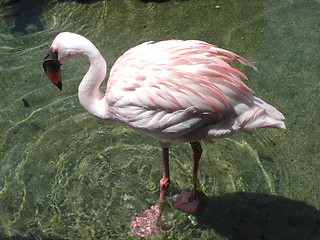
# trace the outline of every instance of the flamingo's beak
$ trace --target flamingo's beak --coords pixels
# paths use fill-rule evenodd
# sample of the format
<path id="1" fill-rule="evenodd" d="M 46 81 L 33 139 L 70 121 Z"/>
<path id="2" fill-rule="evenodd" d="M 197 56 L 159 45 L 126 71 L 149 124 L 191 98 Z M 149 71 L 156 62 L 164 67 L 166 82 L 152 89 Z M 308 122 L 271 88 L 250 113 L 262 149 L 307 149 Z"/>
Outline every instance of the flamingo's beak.
<path id="1" fill-rule="evenodd" d="M 58 60 L 58 52 L 54 50 L 51 48 L 47 55 L 44 59 L 43 64 L 43 68 L 47 76 L 60 90 L 62 89 L 62 85 L 60 69 L 61 64 Z"/>

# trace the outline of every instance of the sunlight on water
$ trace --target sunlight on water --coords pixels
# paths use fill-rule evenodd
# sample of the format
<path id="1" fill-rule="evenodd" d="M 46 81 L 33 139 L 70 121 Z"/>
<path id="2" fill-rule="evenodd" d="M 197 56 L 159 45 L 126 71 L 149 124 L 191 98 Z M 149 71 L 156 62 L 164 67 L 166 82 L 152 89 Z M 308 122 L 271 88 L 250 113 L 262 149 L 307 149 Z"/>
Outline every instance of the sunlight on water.
<path id="1" fill-rule="evenodd" d="M 243 133 L 205 145 L 199 173 L 199 188 L 201 196 L 201 210 L 195 215 L 171 208 L 173 195 L 183 190 L 191 189 L 191 150 L 188 144 L 173 145 L 170 153 L 172 183 L 169 190 L 164 220 L 169 226 L 150 239 L 285 239 L 316 239 L 320 238 L 319 135 L 319 69 L 318 65 L 320 9 L 319 2 L 303 0 L 289 1 L 234 1 L 230 2 L 205 0 L 201 1 L 192 0 L 152 1 L 129 0 L 113 1 L 91 1 L 88 5 L 80 1 L 61 1 L 19 0 L 1 2 L 0 49 L 0 90 L 0 131 L 0 240 L 12 237 L 24 237 L 28 239 L 130 239 L 130 218 L 137 212 L 141 212 L 158 203 L 158 185 L 162 174 L 161 151 L 156 141 L 117 123 L 106 122 L 90 116 L 79 104 L 77 96 L 78 84 L 88 68 L 88 61 L 83 58 L 75 59 L 62 68 L 64 86 L 61 92 L 45 78 L 41 64 L 55 35 L 63 31 L 77 32 L 87 37 L 100 49 L 108 64 L 109 70 L 117 58 L 126 50 L 142 42 L 153 40 L 176 39 L 200 39 L 233 51 L 257 64 L 258 72 L 242 67 L 251 80 L 246 83 L 263 99 L 278 108 L 286 117 L 287 130 L 259 129 L 247 133 Z"/>

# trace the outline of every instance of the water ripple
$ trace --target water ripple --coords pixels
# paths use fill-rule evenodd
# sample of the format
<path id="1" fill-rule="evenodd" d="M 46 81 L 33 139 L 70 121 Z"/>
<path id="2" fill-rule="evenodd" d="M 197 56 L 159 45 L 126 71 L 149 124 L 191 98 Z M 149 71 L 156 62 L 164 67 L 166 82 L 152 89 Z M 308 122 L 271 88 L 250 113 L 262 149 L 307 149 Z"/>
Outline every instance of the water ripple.
<path id="1" fill-rule="evenodd" d="M 264 223 L 255 227 L 262 229 L 268 239 L 274 234 L 267 229 L 277 229 L 278 218 L 286 216 L 280 232 L 299 235 L 299 230 L 308 236 L 319 233 L 318 210 L 297 202 L 303 200 L 318 207 L 319 170 L 316 131 L 306 124 L 316 126 L 317 119 L 315 87 L 318 83 L 311 82 L 317 72 L 310 62 L 311 56 L 317 44 L 308 45 L 311 37 L 305 40 L 305 24 L 314 30 L 316 16 L 311 3 L 305 9 L 303 1 L 277 3 L 273 1 L 252 1 L 217 4 L 213 1 L 168 1 L 161 3 L 136 0 L 110 1 L 96 1 L 91 4 L 81 4 L 74 1 L 59 1 L 21 0 L 2 2 L 0 16 L 3 23 L 0 27 L 0 67 L 1 71 L 0 92 L 0 129 L 2 133 L 0 140 L 0 238 L 6 239 L 11 236 L 71 239 L 127 239 L 130 234 L 130 222 L 132 214 L 145 210 L 158 202 L 158 185 L 162 174 L 161 151 L 156 142 L 120 124 L 107 122 L 93 118 L 80 106 L 76 93 L 78 85 L 88 66 L 86 59 L 76 59 L 63 67 L 64 91 L 59 91 L 46 79 L 40 64 L 57 32 L 68 31 L 80 33 L 90 38 L 101 51 L 110 66 L 127 49 L 145 41 L 177 38 L 182 39 L 201 39 L 229 49 L 257 62 L 261 67 L 249 83 L 263 99 L 286 111 L 289 131 L 263 129 L 237 135 L 205 146 L 203 157 L 200 163 L 199 185 L 203 207 L 198 215 L 191 215 L 171 208 L 173 195 L 183 190 L 190 189 L 192 168 L 191 151 L 188 144 L 173 145 L 170 153 L 172 183 L 170 187 L 164 219 L 166 223 L 172 222 L 171 228 L 156 235 L 153 239 L 224 239 L 229 237 L 240 238 L 236 228 L 244 218 L 250 224 L 252 219 L 259 219 Z M 268 201 L 283 203 L 276 211 L 264 211 Z M 287 212 L 297 212 L 296 206 L 303 210 L 296 217 L 302 217 L 291 226 L 292 218 Z M 303 45 L 303 49 L 285 36 L 292 33 Z M 304 19 L 306 11 L 312 13 L 308 19 Z M 301 66 L 301 59 L 310 64 Z M 297 17 L 305 21 L 292 22 Z M 259 213 L 251 218 L 251 212 Z"/>

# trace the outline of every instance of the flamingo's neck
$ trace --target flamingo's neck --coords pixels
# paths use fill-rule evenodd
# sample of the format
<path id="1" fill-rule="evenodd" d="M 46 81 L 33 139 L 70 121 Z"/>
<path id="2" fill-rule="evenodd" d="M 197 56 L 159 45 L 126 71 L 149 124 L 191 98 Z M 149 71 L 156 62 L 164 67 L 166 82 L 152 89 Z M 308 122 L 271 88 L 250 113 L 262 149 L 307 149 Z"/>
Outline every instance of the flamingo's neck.
<path id="1" fill-rule="evenodd" d="M 90 62 L 90 66 L 88 71 L 83 78 L 79 86 L 78 93 L 79 98 L 80 102 L 85 109 L 91 114 L 100 118 L 106 119 L 110 118 L 108 108 L 107 102 L 104 93 L 99 90 L 100 86 L 106 75 L 106 63 L 104 59 L 98 50 L 92 45 L 87 50 L 82 52 L 82 53 L 88 57 Z"/>

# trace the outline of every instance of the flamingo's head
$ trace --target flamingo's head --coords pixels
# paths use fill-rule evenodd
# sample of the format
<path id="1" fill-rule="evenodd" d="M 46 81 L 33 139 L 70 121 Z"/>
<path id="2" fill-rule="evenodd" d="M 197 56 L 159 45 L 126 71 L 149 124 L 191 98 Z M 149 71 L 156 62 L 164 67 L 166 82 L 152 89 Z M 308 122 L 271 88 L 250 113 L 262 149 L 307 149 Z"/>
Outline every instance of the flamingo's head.
<path id="1" fill-rule="evenodd" d="M 44 59 L 43 68 L 48 78 L 61 90 L 62 88 L 60 66 L 72 58 L 77 56 L 83 54 L 83 46 L 91 44 L 88 40 L 81 36 L 77 34 L 66 32 L 58 34 L 52 43 L 49 51 L 47 55 Z"/>
<path id="2" fill-rule="evenodd" d="M 58 59 L 58 51 L 52 48 L 51 47 L 48 53 L 43 62 L 43 68 L 47 76 L 60 90 L 62 89 L 62 85 L 60 69 L 61 64 Z"/>

